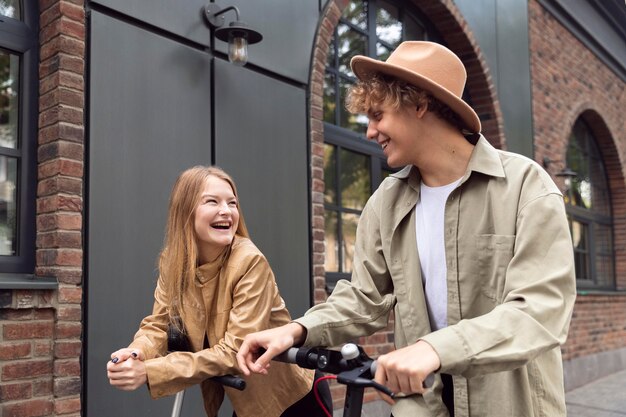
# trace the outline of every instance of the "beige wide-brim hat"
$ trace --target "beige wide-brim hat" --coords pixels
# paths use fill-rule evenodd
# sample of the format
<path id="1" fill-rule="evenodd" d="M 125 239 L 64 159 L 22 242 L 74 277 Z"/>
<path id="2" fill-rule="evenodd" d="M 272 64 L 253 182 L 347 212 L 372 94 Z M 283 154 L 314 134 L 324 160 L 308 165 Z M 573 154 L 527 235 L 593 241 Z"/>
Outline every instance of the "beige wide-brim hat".
<path id="1" fill-rule="evenodd" d="M 450 107 L 463 121 L 466 129 L 477 134 L 481 131 L 481 122 L 474 110 L 461 98 L 467 77 L 463 63 L 453 52 L 440 44 L 424 41 L 407 41 L 400 44 L 391 54 L 385 62 L 360 55 L 354 56 L 351 61 L 351 69 L 360 80 L 368 79 L 378 73 L 386 74 L 405 81 L 428 92 L 433 96 Z"/>

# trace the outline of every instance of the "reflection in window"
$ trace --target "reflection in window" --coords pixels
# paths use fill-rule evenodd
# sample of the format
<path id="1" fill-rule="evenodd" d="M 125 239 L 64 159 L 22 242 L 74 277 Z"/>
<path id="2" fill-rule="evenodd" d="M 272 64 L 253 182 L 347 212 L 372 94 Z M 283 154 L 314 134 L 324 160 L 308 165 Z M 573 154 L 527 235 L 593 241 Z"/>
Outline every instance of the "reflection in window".
<path id="1" fill-rule="evenodd" d="M 340 154 L 341 166 L 340 179 L 341 205 L 348 208 L 359 210 L 363 209 L 371 191 L 371 185 L 369 171 L 369 157 L 353 152 L 341 149 Z"/>
<path id="2" fill-rule="evenodd" d="M 0 146 L 10 148 L 17 148 L 18 113 L 18 97 L 19 75 L 19 57 L 13 54 L 0 50 Z"/>
<path id="3" fill-rule="evenodd" d="M 0 15 L 17 19 L 21 19 L 20 0 L 0 0 Z"/>
<path id="4" fill-rule="evenodd" d="M 576 177 L 566 180 L 565 200 L 572 236 L 574 249 L 577 281 L 580 287 L 609 289 L 614 287 L 614 273 L 613 222 L 611 208 L 611 202 L 607 178 L 603 161 L 596 141 L 589 127 L 580 117 L 573 127 L 568 146 L 567 155 L 567 165 L 576 173 Z"/>
<path id="5" fill-rule="evenodd" d="M 380 1 L 376 16 L 376 33 L 380 41 L 381 41 L 387 44 L 387 48 L 393 50 L 401 43 L 402 37 L 403 25 L 399 18 L 399 8 L 385 1 Z"/>
<path id="6" fill-rule="evenodd" d="M 326 271 L 348 273 L 352 271 L 352 259 L 356 234 L 356 228 L 360 214 L 371 192 L 370 169 L 370 157 L 325 143 L 325 161 L 324 165 L 325 187 L 325 250 L 326 256 L 325 265 Z"/>
<path id="7" fill-rule="evenodd" d="M 352 272 L 352 262 L 356 237 L 356 230 L 359 218 L 359 214 L 347 213 L 342 213 L 342 272 Z"/>
<path id="8" fill-rule="evenodd" d="M 17 182 L 17 163 L 16 158 L 11 158 L 0 155 L 0 255 L 7 255 L 11 256 L 16 255 L 17 241 L 17 190 L 16 186 Z"/>
<path id="9" fill-rule="evenodd" d="M 345 24 L 339 24 L 337 28 L 337 48 L 339 64 L 338 68 L 341 73 L 350 77 L 354 78 L 354 75 L 350 67 L 350 60 L 355 55 L 367 55 L 366 42 L 366 37 L 358 31 Z"/>
<path id="10" fill-rule="evenodd" d="M 19 57 L 0 49 L 0 255 L 11 256 L 17 255 L 18 234 L 17 209 L 18 191 L 17 187 L 18 167 L 18 161 L 13 150 L 18 148 L 18 120 L 19 112 L 18 101 L 19 71 Z M 5 10 L 9 10 L 8 2 L 4 2 L 0 6 Z M 2 147 L 7 150 L 1 151 Z"/>

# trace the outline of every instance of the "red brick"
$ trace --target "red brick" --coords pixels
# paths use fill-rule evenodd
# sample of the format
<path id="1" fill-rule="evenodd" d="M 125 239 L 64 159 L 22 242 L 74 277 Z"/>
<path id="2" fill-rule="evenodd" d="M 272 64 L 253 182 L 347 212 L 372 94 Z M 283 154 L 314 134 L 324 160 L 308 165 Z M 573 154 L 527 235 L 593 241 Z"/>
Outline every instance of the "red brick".
<path id="1" fill-rule="evenodd" d="M 28 399 L 32 397 L 32 383 L 16 383 L 14 384 L 6 384 L 0 385 L 0 403 L 4 403 L 9 401 L 18 400 L 23 400 Z"/>
<path id="2" fill-rule="evenodd" d="M 51 231 L 53 232 L 41 233 L 37 236 L 37 247 L 49 249 L 52 248 L 73 248 L 78 249 L 82 247 L 82 234 L 78 231 Z"/>
<path id="3" fill-rule="evenodd" d="M 57 398 L 70 396 L 79 395 L 81 391 L 81 379 L 77 377 L 71 378 L 56 378 L 53 383 L 53 392 Z"/>
<path id="4" fill-rule="evenodd" d="M 4 404 L 1 406 L 2 416 L 13 417 L 37 417 L 50 415 L 54 410 L 53 403 L 51 400 L 41 399 L 32 399 L 32 400 L 11 404 Z"/>
<path id="5" fill-rule="evenodd" d="M 83 200 L 80 196 L 58 194 L 42 197 L 37 200 L 37 214 L 50 213 L 60 211 L 81 212 L 83 208 Z"/>
<path id="6" fill-rule="evenodd" d="M 31 353 L 31 342 L 22 342 L 20 343 L 0 343 L 0 361 L 4 361 L 30 357 Z"/>
<path id="7" fill-rule="evenodd" d="M 50 338 L 53 334 L 53 324 L 50 322 L 31 322 L 29 323 L 4 324 L 3 329 L 3 334 L 4 340 L 25 340 L 43 338 Z"/>
<path id="8" fill-rule="evenodd" d="M 35 341 L 34 343 L 35 347 L 34 351 L 35 355 L 35 357 L 51 357 L 52 355 L 52 343 L 49 339 L 45 341 Z"/>
<path id="9" fill-rule="evenodd" d="M 79 359 L 69 359 L 67 360 L 59 360 L 55 361 L 54 366 L 54 375 L 60 377 L 81 377 L 81 370 L 80 363 Z"/>
<path id="10" fill-rule="evenodd" d="M 73 287 L 60 286 L 58 290 L 58 299 L 59 303 L 70 303 L 78 304 L 82 302 L 83 291 L 81 287 L 71 286 Z M 65 330 L 64 331 L 70 332 L 69 328 L 71 328 L 72 337 L 77 336 L 74 334 L 77 330 L 80 335 L 80 323 L 57 323 L 57 332 L 61 331 L 62 326 Z"/>
<path id="11" fill-rule="evenodd" d="M 82 318 L 82 310 L 80 305 L 60 305 L 58 308 L 58 320 L 75 321 L 80 321 Z"/>
<path id="12" fill-rule="evenodd" d="M 64 213 L 44 214 L 37 216 L 37 227 L 40 232 L 49 231 L 58 229 L 69 230 L 81 230 L 82 226 L 82 215 L 78 213 Z"/>
<path id="13" fill-rule="evenodd" d="M 60 358 L 62 359 L 79 357 L 81 353 L 82 347 L 82 342 L 78 340 L 76 341 L 57 341 L 55 345 L 55 358 Z"/>
<path id="14" fill-rule="evenodd" d="M 8 363 L 3 365 L 1 369 L 1 381 L 7 381 L 25 378 L 32 378 L 52 374 L 52 362 L 49 360 L 32 360 L 30 361 L 24 361 L 17 363 Z"/>
<path id="15" fill-rule="evenodd" d="M 38 397 L 42 397 L 52 395 L 53 389 L 52 376 L 47 378 L 37 379 L 32 382 L 33 390 L 33 396 Z"/>
<path id="16" fill-rule="evenodd" d="M 63 399 L 57 399 L 55 402 L 55 412 L 57 415 L 73 413 L 74 412 L 80 412 L 81 408 L 81 402 L 80 398 L 65 398 Z"/>
<path id="17" fill-rule="evenodd" d="M 83 174 L 83 165 L 82 161 L 71 160 L 71 159 L 60 158 L 51 160 L 39 165 L 38 170 L 40 180 L 57 175 L 69 176 L 70 177 L 81 178 Z"/>
<path id="18" fill-rule="evenodd" d="M 82 266 L 83 256 L 82 250 L 74 249 L 66 249 L 62 248 L 60 249 L 43 249 L 37 250 L 36 256 L 38 265 L 76 266 Z"/>

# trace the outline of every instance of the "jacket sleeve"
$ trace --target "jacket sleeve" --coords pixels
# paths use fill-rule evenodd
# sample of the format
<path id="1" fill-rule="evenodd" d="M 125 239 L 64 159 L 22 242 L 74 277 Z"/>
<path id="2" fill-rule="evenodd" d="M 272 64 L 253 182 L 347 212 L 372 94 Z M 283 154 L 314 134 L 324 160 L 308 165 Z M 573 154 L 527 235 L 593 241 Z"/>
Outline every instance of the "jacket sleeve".
<path id="1" fill-rule="evenodd" d="M 318 304 L 307 311 L 303 317 L 295 320 L 307 329 L 307 338 L 303 344 L 310 346 L 335 346 L 361 336 L 372 334 L 387 325 L 389 314 L 396 301 L 393 291 L 393 287 L 382 248 L 379 219 L 376 210 L 376 192 L 369 200 L 362 213 L 358 225 L 353 260 L 353 269 L 351 281 L 340 280 L 325 303 Z"/>
<path id="2" fill-rule="evenodd" d="M 290 318 L 278 293 L 273 274 L 267 261 L 261 254 L 252 253 L 237 261 L 229 260 L 228 268 L 235 268 L 240 278 L 236 280 L 232 289 L 232 307 L 228 313 L 226 333 L 218 342 L 209 348 L 194 352 L 174 352 L 162 357 L 146 361 L 146 365 L 151 395 L 156 398 L 172 394 L 201 382 L 210 377 L 229 374 L 240 374 L 236 360 L 236 354 L 246 334 L 269 328 L 270 317 L 276 307 L 286 313 L 285 324 Z M 274 305 L 276 299 L 280 300 L 280 306 Z"/>
<path id="3" fill-rule="evenodd" d="M 161 277 L 160 276 L 154 294 L 154 301 L 152 314 L 144 318 L 141 323 L 139 329 L 136 333 L 133 342 L 128 346 L 133 349 L 136 348 L 142 349 L 147 360 L 165 354 L 167 350 L 167 329 L 169 321 L 166 305 L 166 299 Z"/>
<path id="4" fill-rule="evenodd" d="M 504 294 L 503 301 L 488 313 L 478 317 L 464 320 L 432 333 L 422 338 L 436 350 L 441 360 L 441 372 L 461 375 L 468 377 L 493 372 L 512 370 L 528 363 L 542 353 L 557 347 L 565 341 L 575 299 L 575 277 L 572 244 L 562 198 L 559 194 L 553 193 L 533 199 L 520 209 L 516 223 L 517 228 L 513 255 L 505 273 Z"/>

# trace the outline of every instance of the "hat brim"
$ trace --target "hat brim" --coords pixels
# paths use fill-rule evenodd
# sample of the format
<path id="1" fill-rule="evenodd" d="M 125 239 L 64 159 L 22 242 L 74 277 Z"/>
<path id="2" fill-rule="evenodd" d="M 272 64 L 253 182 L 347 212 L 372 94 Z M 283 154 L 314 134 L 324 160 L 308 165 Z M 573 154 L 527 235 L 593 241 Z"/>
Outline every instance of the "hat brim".
<path id="1" fill-rule="evenodd" d="M 361 80 L 367 80 L 377 73 L 381 73 L 392 76 L 407 82 L 428 92 L 433 96 L 445 104 L 460 117 L 464 124 L 466 129 L 474 133 L 479 133 L 481 130 L 481 123 L 477 114 L 467 103 L 445 88 L 418 74 L 402 67 L 364 56 L 358 55 L 351 59 L 351 68 L 355 75 Z"/>

